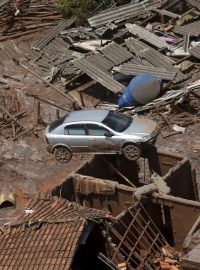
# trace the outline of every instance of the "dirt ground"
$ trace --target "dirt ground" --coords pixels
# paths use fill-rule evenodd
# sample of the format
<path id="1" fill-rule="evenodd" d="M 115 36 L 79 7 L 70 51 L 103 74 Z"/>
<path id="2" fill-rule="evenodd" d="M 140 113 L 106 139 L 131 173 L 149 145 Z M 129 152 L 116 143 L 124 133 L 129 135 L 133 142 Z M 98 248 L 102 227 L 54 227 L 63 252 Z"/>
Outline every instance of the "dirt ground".
<path id="1" fill-rule="evenodd" d="M 14 193 L 16 197 L 16 210 L 9 208 L 0 209 L 0 224 L 1 224 L 18 215 L 22 210 L 23 212 L 29 198 L 30 199 L 38 193 L 45 192 L 62 182 L 63 179 L 71 172 L 81 165 L 84 160 L 88 159 L 88 156 L 82 156 L 78 155 L 72 158 L 72 160 L 69 164 L 63 165 L 56 162 L 52 156 L 46 150 L 42 132 L 40 132 L 40 137 L 26 137 L 25 139 L 13 142 L 11 141 L 5 141 L 1 142 L 0 153 L 1 158 L 0 161 L 0 193 L 8 190 Z"/>

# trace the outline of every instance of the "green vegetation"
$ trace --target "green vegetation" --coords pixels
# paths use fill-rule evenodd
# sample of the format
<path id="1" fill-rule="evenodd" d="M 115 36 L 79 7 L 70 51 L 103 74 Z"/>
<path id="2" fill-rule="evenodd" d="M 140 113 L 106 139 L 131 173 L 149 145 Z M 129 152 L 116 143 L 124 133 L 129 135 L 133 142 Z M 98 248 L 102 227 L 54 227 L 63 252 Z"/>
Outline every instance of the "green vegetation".
<path id="1" fill-rule="evenodd" d="M 89 17 L 94 15 L 99 12 L 107 8 L 116 6 L 116 5 L 124 3 L 124 4 L 128 1 L 116 0 L 59 0 L 58 8 L 61 13 L 65 16 L 68 17 L 74 16 L 79 20 L 77 21 L 81 21 Z"/>

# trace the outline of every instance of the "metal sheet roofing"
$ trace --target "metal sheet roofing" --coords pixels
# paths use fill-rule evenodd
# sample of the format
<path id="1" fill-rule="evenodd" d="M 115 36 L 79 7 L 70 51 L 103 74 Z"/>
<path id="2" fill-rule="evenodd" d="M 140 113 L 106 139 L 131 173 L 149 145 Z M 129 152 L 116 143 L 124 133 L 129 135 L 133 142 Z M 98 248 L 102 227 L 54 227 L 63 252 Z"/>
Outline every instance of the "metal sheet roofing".
<path id="1" fill-rule="evenodd" d="M 61 61 L 64 57 L 65 61 L 69 60 L 73 58 L 72 53 L 73 55 L 73 51 L 68 49 L 66 44 L 62 39 L 58 38 L 57 38 L 53 40 L 48 44 L 48 45 L 44 47 L 42 51 L 43 51 L 45 56 L 49 58 L 49 62 L 51 62 L 57 59 L 61 60 L 59 61 Z"/>
<path id="2" fill-rule="evenodd" d="M 132 58 L 133 56 L 128 50 L 120 45 L 113 41 L 109 44 L 105 46 L 100 50 L 103 55 L 104 55 L 111 61 L 115 64 L 117 65 L 122 63 Z"/>
<path id="3" fill-rule="evenodd" d="M 47 199 L 43 200 L 39 199 L 34 199 L 29 203 L 29 208 L 33 210 L 33 214 L 24 214 L 17 220 L 11 224 L 7 232 L 0 235 L 0 268 L 9 270 L 24 269 L 42 270 L 47 269 L 70 269 L 80 238 L 86 227 L 86 220 L 91 219 L 103 218 L 107 216 L 106 212 L 81 206 L 63 199 Z"/>
<path id="4" fill-rule="evenodd" d="M 183 74 L 180 70 L 173 66 L 171 62 L 167 60 L 167 58 L 159 52 L 155 50 L 151 49 L 145 49 L 142 53 L 143 57 L 144 57 L 152 64 L 156 67 L 164 68 L 169 71 L 172 71 L 176 73 L 176 78 L 175 76 L 174 82 L 176 82 L 176 83 L 184 80 L 187 79 L 187 76 Z"/>
<path id="5" fill-rule="evenodd" d="M 80 70 L 71 63 L 70 62 L 66 62 L 64 68 L 62 72 L 62 75 L 66 76 L 69 75 L 77 74 L 79 71 Z"/>
<path id="6" fill-rule="evenodd" d="M 103 55 L 99 53 L 94 53 L 96 54 L 92 54 L 85 57 L 89 63 L 93 64 L 103 71 L 107 71 L 111 69 L 114 65 L 114 63 L 108 59 Z"/>
<path id="7" fill-rule="evenodd" d="M 181 35 L 183 35 L 190 34 L 188 35 L 198 37 L 200 34 L 200 20 L 198 21 L 196 21 L 183 26 L 175 26 L 173 30 L 173 32 L 177 33 Z"/>
<path id="8" fill-rule="evenodd" d="M 165 47 L 169 49 L 170 49 L 170 45 L 167 44 L 162 38 L 157 36 L 153 33 L 150 32 L 144 28 L 135 24 L 132 24 L 128 23 L 125 25 L 131 34 L 135 35 L 151 44 L 158 48 L 162 48 Z"/>
<path id="9" fill-rule="evenodd" d="M 194 47 L 188 51 L 192 54 L 190 55 L 192 55 L 199 59 L 200 59 L 200 45 L 195 47 Z"/>
<path id="10" fill-rule="evenodd" d="M 112 91 L 116 93 L 122 92 L 125 87 L 120 83 L 116 81 L 112 78 L 110 74 L 103 71 L 93 64 L 92 64 L 86 60 L 88 59 L 83 58 L 74 61 L 74 65 L 84 72 L 93 79 Z"/>
<path id="11" fill-rule="evenodd" d="M 148 62 L 154 66 L 159 68 L 163 68 L 167 70 L 168 72 L 172 72 L 176 73 L 176 75 L 173 81 L 176 82 L 176 83 L 184 80 L 187 79 L 187 76 L 183 74 L 180 70 L 173 66 L 173 61 L 169 58 L 164 55 L 158 51 L 154 49 L 142 42 L 133 38 L 130 38 L 126 40 L 126 44 L 128 48 L 132 51 L 133 51 L 140 57 L 141 57 L 145 58 Z"/>
<path id="12" fill-rule="evenodd" d="M 126 45 L 129 49 L 129 50 L 133 52 L 134 52 L 139 58 L 144 50 L 151 49 L 153 52 L 157 52 L 158 54 L 158 56 L 162 57 L 166 60 L 165 61 L 172 63 L 176 63 L 168 57 L 166 56 L 154 49 L 150 46 L 146 44 L 140 40 L 133 38 L 129 38 L 125 40 Z"/>
<path id="13" fill-rule="evenodd" d="M 200 9 L 200 0 L 187 0 L 187 2 L 191 4 L 193 6 L 199 9 Z"/>
<path id="14" fill-rule="evenodd" d="M 139 15 L 147 13 L 154 7 L 159 7 L 160 5 L 159 1 L 156 1 L 144 0 L 140 2 L 137 1 L 133 1 L 132 3 L 113 8 L 109 9 L 106 10 L 88 19 L 89 24 L 93 27 L 97 27 L 103 25 L 105 25 L 111 22 L 118 20 L 122 20 L 128 18 L 135 17 Z"/>
<path id="15" fill-rule="evenodd" d="M 137 55 L 141 53 L 141 51 L 145 49 L 150 48 L 149 46 L 142 42 L 134 38 L 129 38 L 125 40 L 126 45 L 129 49 L 129 50 Z"/>
<path id="16" fill-rule="evenodd" d="M 167 71 L 167 70 L 163 68 L 159 68 L 153 67 L 134 64 L 128 63 L 126 63 L 116 68 L 113 69 L 116 70 L 126 75 L 135 75 L 147 73 L 155 76 L 161 79 L 168 80 L 173 80 L 176 74 L 176 72 L 174 71 Z"/>
<path id="17" fill-rule="evenodd" d="M 51 76 L 52 70 L 52 68 L 61 68 L 65 64 L 65 63 L 73 58 L 74 51 L 68 49 L 67 43 L 60 38 L 57 37 L 51 41 L 42 49 L 38 52 L 32 50 L 32 52 L 39 54 L 39 57 L 35 60 L 38 65 L 42 68 L 42 73 L 44 77 L 47 76 Z"/>
<path id="18" fill-rule="evenodd" d="M 58 36 L 61 31 L 70 26 L 74 23 L 75 19 L 72 19 L 72 18 L 68 20 L 63 20 L 55 27 L 49 31 L 49 33 L 43 37 L 43 38 L 38 41 L 33 45 L 32 44 L 32 49 L 39 51 L 44 47 L 53 39 L 57 36 Z"/>

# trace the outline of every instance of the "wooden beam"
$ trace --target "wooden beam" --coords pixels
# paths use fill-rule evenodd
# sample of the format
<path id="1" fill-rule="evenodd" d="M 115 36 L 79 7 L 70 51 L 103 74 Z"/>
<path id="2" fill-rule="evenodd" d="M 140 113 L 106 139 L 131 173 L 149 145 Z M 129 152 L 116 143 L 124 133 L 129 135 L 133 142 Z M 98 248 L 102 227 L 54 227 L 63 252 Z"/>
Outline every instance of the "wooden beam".
<path id="1" fill-rule="evenodd" d="M 73 97 L 69 92 L 68 95 L 64 93 L 59 89 L 52 84 L 45 80 L 46 79 L 41 78 L 38 74 L 31 70 L 23 64 L 22 64 L 18 61 L 15 59 L 12 60 L 16 63 L 16 64 L 20 66 L 27 71 L 43 82 L 52 88 L 58 93 L 66 98 L 72 102 L 75 102 L 78 106 L 79 108 L 84 109 L 84 108 L 77 99 Z"/>
<path id="2" fill-rule="evenodd" d="M 101 156 L 98 156 L 109 166 L 121 177 L 131 186 L 134 188 L 136 188 L 136 186 L 125 176 L 110 162 L 106 160 L 107 159 Z"/>
<path id="3" fill-rule="evenodd" d="M 9 116 L 13 121 L 19 125 L 19 126 L 24 128 L 24 126 L 16 119 L 18 118 L 16 118 L 12 115 L 4 108 L 0 105 L 0 110 L 1 110 Z"/>

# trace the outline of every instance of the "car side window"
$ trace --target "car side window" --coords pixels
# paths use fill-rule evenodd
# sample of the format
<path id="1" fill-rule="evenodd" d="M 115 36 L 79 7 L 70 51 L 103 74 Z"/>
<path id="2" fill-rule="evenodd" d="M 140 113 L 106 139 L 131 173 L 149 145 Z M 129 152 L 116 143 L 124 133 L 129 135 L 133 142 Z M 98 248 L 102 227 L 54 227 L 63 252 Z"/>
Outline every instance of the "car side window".
<path id="1" fill-rule="evenodd" d="M 87 135 L 85 134 L 85 130 L 83 126 L 84 125 L 78 124 L 74 124 L 76 125 L 70 125 L 65 127 L 64 130 L 64 134 L 67 135 L 81 135 L 79 136 L 83 135 Z"/>
<path id="2" fill-rule="evenodd" d="M 93 136 L 104 136 L 105 133 L 109 131 L 108 130 L 100 126 L 93 124 L 88 124 L 86 125 L 87 129 L 88 135 Z"/>

